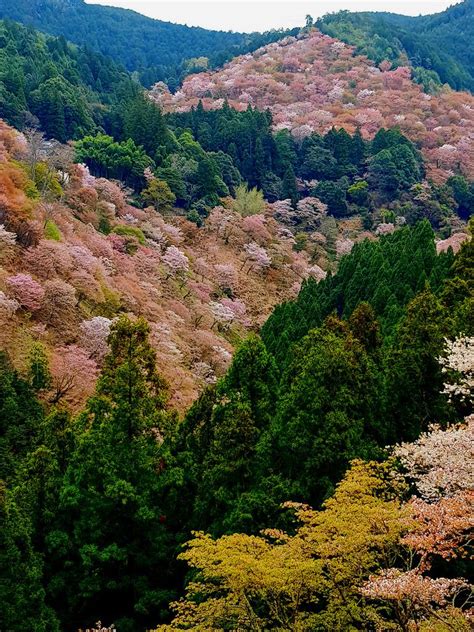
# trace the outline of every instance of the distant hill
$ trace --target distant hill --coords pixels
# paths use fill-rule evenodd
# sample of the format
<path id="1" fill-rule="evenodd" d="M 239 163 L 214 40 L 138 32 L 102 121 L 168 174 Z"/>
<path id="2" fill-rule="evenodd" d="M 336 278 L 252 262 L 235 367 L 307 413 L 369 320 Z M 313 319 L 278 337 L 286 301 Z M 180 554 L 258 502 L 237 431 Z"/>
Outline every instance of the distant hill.
<path id="1" fill-rule="evenodd" d="M 174 96 L 158 87 L 151 95 L 167 111 L 184 111 L 198 105 L 200 100 L 206 109 L 220 107 L 226 98 L 230 105 L 240 110 L 250 106 L 271 111 L 275 130 L 290 129 L 295 138 L 302 140 L 313 132 L 324 133 L 334 127 L 342 127 L 350 133 L 360 130 L 364 138 L 372 138 L 381 127 L 389 128 L 396 126 L 421 149 L 426 161 L 429 177 L 440 183 L 452 175 L 460 173 L 471 179 L 474 175 L 473 137 L 474 133 L 474 98 L 470 93 L 441 88 L 437 94 L 427 94 L 412 79 L 414 71 L 405 65 L 393 69 L 387 60 L 379 67 L 365 57 L 356 55 L 353 47 L 314 30 L 295 38 L 288 38 L 236 59 L 217 72 L 208 72 L 187 77 L 181 88 Z"/>
<path id="2" fill-rule="evenodd" d="M 356 52 L 367 56 L 378 63 L 386 59 L 405 66 L 408 61 L 416 70 L 416 75 L 419 82 L 425 84 L 434 78 L 427 73 L 435 72 L 442 83 L 447 83 L 455 89 L 474 89 L 474 52 L 472 45 L 474 38 L 474 0 L 466 0 L 440 13 L 426 16 L 412 17 L 383 12 L 370 12 L 352 13 L 345 11 L 325 16 L 315 23 L 321 31 L 356 47 Z"/>
<path id="3" fill-rule="evenodd" d="M 46 134 L 62 142 L 81 137 L 104 123 L 104 118 L 111 106 L 126 95 L 134 94 L 139 88 L 130 75 L 123 67 L 105 56 L 69 43 L 62 37 L 51 37 L 10 20 L 0 20 L 0 117 L 19 129 L 39 123 Z"/>
<path id="4" fill-rule="evenodd" d="M 89 47 L 120 62 L 130 71 L 138 71 L 144 83 L 149 85 L 160 80 L 176 86 L 181 77 L 193 69 L 193 63 L 199 65 L 207 62 L 199 58 L 206 57 L 210 66 L 220 65 L 237 54 L 253 50 L 282 36 L 282 32 L 274 31 L 264 34 L 257 33 L 249 35 L 240 33 L 215 31 L 175 24 L 152 19 L 131 10 L 87 4 L 82 0 L 0 0 L 0 18 L 9 18 L 57 36 L 61 35 L 72 42 Z"/>

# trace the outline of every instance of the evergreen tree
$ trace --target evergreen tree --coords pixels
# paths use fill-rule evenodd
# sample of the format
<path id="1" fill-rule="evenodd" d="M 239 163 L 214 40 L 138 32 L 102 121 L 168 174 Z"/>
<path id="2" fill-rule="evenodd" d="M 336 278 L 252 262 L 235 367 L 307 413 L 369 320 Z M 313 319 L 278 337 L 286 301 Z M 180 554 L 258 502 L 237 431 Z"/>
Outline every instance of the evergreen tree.
<path id="1" fill-rule="evenodd" d="M 444 349 L 444 338 L 449 330 L 447 315 L 439 301 L 427 286 L 408 306 L 406 313 L 397 330 L 393 349 L 387 358 L 388 366 L 388 392 L 390 416 L 393 424 L 391 442 L 402 440 L 413 440 L 433 422 L 450 419 L 445 396 L 441 395 L 443 380 L 442 372 L 438 359 Z"/>
<path id="2" fill-rule="evenodd" d="M 374 438 L 379 432 L 377 415 L 379 392 L 375 365 L 359 341 L 351 333 L 347 325 L 332 316 L 321 328 L 312 331 L 293 349 L 291 361 L 282 378 L 277 414 L 271 426 L 272 448 L 272 463 L 288 483 L 288 497 L 318 505 L 331 493 L 333 486 L 343 475 L 349 461 L 357 456 L 368 457 L 377 453 Z"/>
<path id="3" fill-rule="evenodd" d="M 257 451 L 258 441 L 274 416 L 277 393 L 276 367 L 260 339 L 253 335 L 240 347 L 227 374 L 217 386 L 215 403 L 207 410 L 207 418 L 201 421 L 200 426 L 206 437 L 206 451 L 201 453 L 201 472 L 198 482 L 195 509 L 195 522 L 197 526 L 219 533 L 230 532 L 239 529 L 250 530 L 259 519 L 240 500 L 242 495 L 248 493 L 256 482 L 256 474 L 261 466 Z M 191 419 L 196 419 L 196 411 L 195 407 L 191 411 Z"/>
<path id="4" fill-rule="evenodd" d="M 165 435 L 172 421 L 164 409 L 165 399 L 164 385 L 155 368 L 155 355 L 148 342 L 148 327 L 142 319 L 135 322 L 122 318 L 113 325 L 109 341 L 111 350 L 98 383 L 96 392 L 78 421 L 80 432 L 66 474 L 61 496 L 61 505 L 67 540 L 68 561 L 64 568 L 63 585 L 68 588 L 69 611 L 75 614 L 74 625 L 92 625 L 100 616 L 114 622 L 123 631 L 138 630 L 158 619 L 160 610 L 169 601 L 171 580 L 167 575 L 171 536 L 166 527 L 166 516 L 163 511 L 160 446 L 159 437 Z"/>
<path id="5" fill-rule="evenodd" d="M 289 166 L 286 171 L 283 179 L 282 186 L 282 195 L 284 199 L 290 199 L 294 207 L 295 207 L 299 197 L 296 183 L 296 179 L 294 171 L 292 166 Z"/>

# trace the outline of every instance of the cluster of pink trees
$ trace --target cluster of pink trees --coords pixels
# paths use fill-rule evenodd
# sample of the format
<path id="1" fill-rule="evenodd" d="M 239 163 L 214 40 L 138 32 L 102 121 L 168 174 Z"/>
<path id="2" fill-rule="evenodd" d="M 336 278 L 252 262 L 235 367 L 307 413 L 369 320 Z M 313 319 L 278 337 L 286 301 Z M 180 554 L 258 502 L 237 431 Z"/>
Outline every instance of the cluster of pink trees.
<path id="1" fill-rule="evenodd" d="M 271 264 L 271 259 L 266 250 L 266 249 L 260 246 L 256 242 L 245 244 L 244 249 L 245 255 L 243 268 L 247 265 L 248 273 L 251 269 L 255 272 L 262 272 L 268 268 Z"/>
<path id="2" fill-rule="evenodd" d="M 61 160 L 63 198 L 33 206 L 22 189 L 27 183 L 12 161 L 12 152 L 25 151 L 14 132 L 0 123 L 0 158 L 2 162 L 2 179 L 12 214 L 21 218 L 21 239 L 19 224 L 0 227 L 0 248 L 2 271 L 0 282 L 0 317 L 4 337 L 14 341 L 18 331 L 29 331 L 22 346 L 11 345 L 13 363 L 22 369 L 29 339 L 40 341 L 50 359 L 53 387 L 50 398 L 74 407 L 91 392 L 97 372 L 108 350 L 107 339 L 111 323 L 118 314 L 142 315 L 150 322 L 162 372 L 173 386 L 171 401 L 177 408 L 186 409 L 198 394 L 203 382 L 194 366 L 205 374 L 203 362 L 218 378 L 229 364 L 232 348 L 227 339 L 243 338 L 245 330 L 263 322 L 276 303 L 293 296 L 293 287 L 305 278 L 309 260 L 293 249 L 293 236 L 282 236 L 280 224 L 272 218 L 264 202 L 258 213 L 245 217 L 236 212 L 230 198 L 212 211 L 204 227 L 200 228 L 181 217 L 162 218 L 153 208 L 137 209 L 128 204 L 129 192 L 120 184 L 92 176 L 84 166 L 68 164 L 67 156 Z M 105 217 L 111 231 L 106 236 L 97 229 Z M 84 379 L 74 375 L 73 367 L 77 367 Z M 44 230 L 48 222 L 54 233 Z"/>
<path id="3" fill-rule="evenodd" d="M 273 43 L 253 53 L 234 59 L 220 70 L 189 76 L 175 95 L 164 89 L 152 91 L 152 96 L 167 110 L 188 110 L 202 99 L 204 107 L 211 109 L 225 97 L 233 107 L 242 110 L 250 104 L 263 110 L 269 108 L 272 112 L 276 129 L 290 128 L 298 139 L 302 139 L 313 131 L 324 132 L 333 126 L 346 128 L 350 133 L 360 128 L 364 136 L 370 137 L 381 127 L 400 126 L 401 130 L 422 147 L 428 162 L 431 176 L 438 180 L 446 179 L 454 171 L 461 171 L 470 177 L 474 177 L 474 96 L 442 88 L 437 95 L 428 95 L 411 79 L 411 68 L 405 67 L 391 68 L 390 62 L 384 62 L 378 67 L 365 57 L 354 55 L 354 49 L 314 30 L 305 36 L 296 38 L 289 42 Z"/>
<path id="4" fill-rule="evenodd" d="M 454 611 L 454 605 L 463 606 L 470 617 L 468 605 L 471 598 L 472 587 L 464 579 L 437 577 L 433 578 L 430 574 L 436 559 L 453 560 L 472 556 L 472 534 L 474 527 L 474 492 L 472 488 L 474 477 L 473 447 L 474 443 L 474 416 L 470 415 L 463 424 L 444 430 L 436 426 L 412 443 L 406 443 L 396 447 L 392 453 L 400 462 L 407 480 L 415 485 L 417 494 L 403 507 L 408 524 L 400 543 L 407 549 L 407 569 L 389 568 L 371 577 L 362 590 L 364 596 L 375 600 L 392 602 L 397 607 L 397 615 L 404 629 L 417 629 L 416 622 L 420 617 L 433 616 L 437 618 L 437 608 L 443 608 L 445 617 L 438 620 L 444 621 L 451 616 L 451 624 L 446 629 L 468 629 L 466 620 L 460 610 Z M 446 386 L 458 387 L 457 394 L 465 395 L 467 382 L 472 388 L 472 372 L 474 364 L 474 347 L 469 347 L 463 338 L 447 344 L 447 353 L 441 363 L 455 372 Z"/>
<path id="5" fill-rule="evenodd" d="M 10 296 L 18 302 L 20 306 L 32 312 L 39 310 L 42 306 L 45 295 L 45 289 L 28 274 L 17 274 L 6 279 L 6 284 Z"/>
<path id="6" fill-rule="evenodd" d="M 180 249 L 175 246 L 171 246 L 167 248 L 165 253 L 162 258 L 162 261 L 168 271 L 168 275 L 175 277 L 182 276 L 189 271 L 189 261 L 187 257 Z"/>

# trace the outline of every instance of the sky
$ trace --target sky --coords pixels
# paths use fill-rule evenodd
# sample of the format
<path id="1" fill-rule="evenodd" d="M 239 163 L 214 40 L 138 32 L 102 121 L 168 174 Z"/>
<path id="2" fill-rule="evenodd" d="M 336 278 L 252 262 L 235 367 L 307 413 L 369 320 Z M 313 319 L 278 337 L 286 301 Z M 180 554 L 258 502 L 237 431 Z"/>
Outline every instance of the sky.
<path id="1" fill-rule="evenodd" d="M 210 1 L 194 0 L 177 0 L 165 2 L 158 0 L 85 0 L 90 4 L 100 4 L 131 9 L 152 17 L 167 21 L 219 30 L 231 30 L 243 32 L 264 31 L 272 28 L 302 26 L 306 15 L 310 14 L 315 18 L 330 12 L 346 9 L 353 11 L 388 11 L 412 15 L 441 12 L 457 0 L 391 0 L 390 3 L 379 0 L 315 0 L 311 2 L 263 0 L 214 0 Z"/>

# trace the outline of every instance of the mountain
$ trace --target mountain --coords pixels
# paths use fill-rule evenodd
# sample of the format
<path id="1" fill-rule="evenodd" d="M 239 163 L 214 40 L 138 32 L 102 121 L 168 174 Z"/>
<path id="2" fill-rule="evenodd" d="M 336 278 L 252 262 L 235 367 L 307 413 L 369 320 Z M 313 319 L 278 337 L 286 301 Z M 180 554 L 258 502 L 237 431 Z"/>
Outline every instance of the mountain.
<path id="1" fill-rule="evenodd" d="M 264 216 L 242 218 L 231 206 L 215 208 L 202 229 L 176 214 L 164 216 L 151 205 L 145 210 L 131 205 L 130 192 L 121 183 L 93 177 L 83 165 L 74 165 L 66 153 L 58 164 L 55 146 L 37 137 L 26 139 L 0 120 L 0 330 L 0 349 L 7 351 L 16 367 L 22 365 L 33 338 L 42 343 L 51 362 L 56 387 L 76 371 L 74 363 L 85 361 L 84 372 L 58 400 L 77 408 L 92 391 L 101 359 L 100 348 L 111 320 L 124 313 L 144 316 L 150 324 L 163 376 L 169 381 L 173 405 L 182 411 L 193 402 L 205 385 L 213 382 L 228 366 L 234 346 L 250 332 L 261 325 L 276 304 L 295 296 L 302 278 L 310 274 L 308 253 L 293 251 L 293 240 L 280 233 L 282 226 L 268 213 Z"/>
<path id="2" fill-rule="evenodd" d="M 272 114 L 275 130 L 290 129 L 295 138 L 302 140 L 313 132 L 323 133 L 334 127 L 342 127 L 351 133 L 359 129 L 364 137 L 372 138 L 381 127 L 389 128 L 396 126 L 421 149 L 427 162 L 428 176 L 439 183 L 455 173 L 460 173 L 472 179 L 474 175 L 474 97 L 466 92 L 455 92 L 448 88 L 439 90 L 437 94 L 428 94 L 412 80 L 412 69 L 405 66 L 395 68 L 385 59 L 379 67 L 365 57 L 357 55 L 354 48 L 313 29 L 309 33 L 287 38 L 235 59 L 219 71 L 202 73 L 187 77 L 180 90 L 173 95 L 162 86 L 157 86 L 151 95 L 168 111 L 186 111 L 202 102 L 204 108 L 210 109 L 222 106 L 225 99 L 232 106 L 242 110 L 250 106 L 263 110 L 268 109 Z"/>
<path id="3" fill-rule="evenodd" d="M 257 48 L 265 43 L 278 39 L 283 34 L 278 31 L 273 31 L 266 34 L 245 34 L 207 30 L 203 28 L 185 26 L 152 19 L 131 10 L 88 4 L 81 0 L 0 0 L 0 18 L 9 18 L 57 36 L 61 35 L 70 41 L 111 57 L 131 71 L 139 71 L 146 85 L 162 79 L 176 84 L 182 74 L 201 64 L 218 65 L 235 55 Z"/>
<path id="4" fill-rule="evenodd" d="M 133 94 L 137 89 L 136 83 L 122 66 L 101 54 L 70 44 L 62 37 L 51 37 L 12 21 L 0 21 L 0 117 L 20 129 L 38 123 L 47 135 L 63 142 L 81 137 L 103 124 L 108 109 L 127 94 Z"/>
<path id="5" fill-rule="evenodd" d="M 433 79 L 432 72 L 436 73 L 442 83 L 447 83 L 455 89 L 474 89 L 474 54 L 472 48 L 472 43 L 474 36 L 474 0 L 465 0 L 440 13 L 432 15 L 413 17 L 384 12 L 369 12 L 351 13 L 347 11 L 326 15 L 315 23 L 321 31 L 356 47 L 356 53 L 366 55 L 378 64 L 386 58 L 398 65 L 406 65 L 407 61 L 417 70 L 416 74 L 420 83 L 426 83 Z"/>

